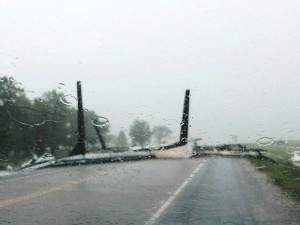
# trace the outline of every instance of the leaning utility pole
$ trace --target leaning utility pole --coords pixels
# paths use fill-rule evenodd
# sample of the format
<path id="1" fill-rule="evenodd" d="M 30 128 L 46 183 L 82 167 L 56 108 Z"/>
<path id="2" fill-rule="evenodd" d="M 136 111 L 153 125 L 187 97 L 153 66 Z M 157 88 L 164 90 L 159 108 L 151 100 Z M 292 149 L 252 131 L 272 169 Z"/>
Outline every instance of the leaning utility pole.
<path id="1" fill-rule="evenodd" d="M 107 149 L 106 146 L 105 142 L 101 134 L 100 133 L 98 126 L 94 125 L 94 127 L 95 129 L 100 142 L 103 150 L 106 150 Z"/>
<path id="2" fill-rule="evenodd" d="M 183 114 L 182 118 L 181 127 L 180 138 L 179 143 L 182 145 L 186 144 L 188 140 L 188 136 L 189 120 L 189 108 L 190 94 L 190 90 L 186 90 L 184 102 Z"/>
<path id="3" fill-rule="evenodd" d="M 165 146 L 162 148 L 165 150 L 182 146 L 186 145 L 188 141 L 188 137 L 189 121 L 189 110 L 190 94 L 190 90 L 186 90 L 184 101 L 183 113 L 182 117 L 182 121 L 180 124 L 181 126 L 180 137 L 178 142 Z"/>

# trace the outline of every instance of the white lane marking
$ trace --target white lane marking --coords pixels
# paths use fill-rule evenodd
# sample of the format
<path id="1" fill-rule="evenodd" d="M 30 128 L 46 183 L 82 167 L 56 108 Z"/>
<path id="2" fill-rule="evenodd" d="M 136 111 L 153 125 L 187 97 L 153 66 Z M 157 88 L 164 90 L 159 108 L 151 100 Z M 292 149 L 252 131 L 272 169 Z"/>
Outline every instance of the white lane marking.
<path id="1" fill-rule="evenodd" d="M 201 162 L 196 169 L 192 172 L 190 176 L 184 180 L 184 181 L 171 196 L 167 199 L 155 213 L 145 224 L 146 225 L 151 225 L 155 223 L 157 219 L 161 216 L 168 207 L 174 200 L 184 189 L 191 180 L 198 172 L 203 165 L 203 162 Z"/>

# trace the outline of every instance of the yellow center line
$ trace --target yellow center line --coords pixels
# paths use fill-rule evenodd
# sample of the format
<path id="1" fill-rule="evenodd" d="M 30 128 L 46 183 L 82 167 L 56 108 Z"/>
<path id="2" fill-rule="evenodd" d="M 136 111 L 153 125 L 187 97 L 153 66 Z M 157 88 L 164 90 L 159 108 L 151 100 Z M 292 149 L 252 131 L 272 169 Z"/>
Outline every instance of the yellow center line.
<path id="1" fill-rule="evenodd" d="M 53 186 L 43 191 L 38 191 L 13 198 L 8 200 L 0 201 L 0 209 L 5 207 L 11 205 L 24 201 L 39 197 L 44 195 L 49 194 L 54 192 L 59 191 L 63 189 L 69 188 L 73 186 L 81 184 L 90 180 L 98 178 L 98 176 L 97 174 L 93 174 L 95 175 L 91 176 L 81 179 L 66 182 L 58 186 Z M 139 165 L 137 164 L 127 164 L 125 167 L 116 169 L 114 172 L 121 170 L 127 167 L 132 168 L 133 168 Z"/>
<path id="2" fill-rule="evenodd" d="M 35 198 L 48 194 L 76 185 L 82 184 L 83 183 L 96 177 L 92 176 L 91 177 L 87 177 L 87 178 L 74 181 L 67 182 L 62 184 L 63 185 L 51 187 L 46 190 L 42 191 L 38 191 L 24 195 L 11 199 L 5 201 L 1 201 L 0 204 L 0 208 L 1 208 L 14 204 L 27 200 Z"/>

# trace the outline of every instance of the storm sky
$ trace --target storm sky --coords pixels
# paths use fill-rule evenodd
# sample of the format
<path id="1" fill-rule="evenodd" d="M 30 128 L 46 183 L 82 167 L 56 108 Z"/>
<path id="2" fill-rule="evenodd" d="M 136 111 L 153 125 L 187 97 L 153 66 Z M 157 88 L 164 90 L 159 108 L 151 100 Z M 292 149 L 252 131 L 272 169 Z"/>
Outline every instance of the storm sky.
<path id="1" fill-rule="evenodd" d="M 265 0 L 265 1 L 227 0 L 181 1 L 177 0 L 129 1 L 117 0 L 97 1 L 44 1 L 0 0 L 0 76 L 12 76 L 21 83 L 26 90 L 36 92 L 27 94 L 31 98 L 39 96 L 44 92 L 56 88 L 67 94 L 76 95 L 76 81 L 82 80 L 84 107 L 95 111 L 100 115 L 109 118 L 112 132 L 116 134 L 122 129 L 126 131 L 135 118 L 143 119 L 149 122 L 152 127 L 156 125 L 168 125 L 173 131 L 174 138 L 178 139 L 185 89 L 191 89 L 191 100 L 190 137 L 203 139 L 202 143 L 213 144 L 233 141 L 232 135 L 237 135 L 240 142 L 252 142 L 264 136 L 279 139 L 300 139 L 300 1 Z"/>

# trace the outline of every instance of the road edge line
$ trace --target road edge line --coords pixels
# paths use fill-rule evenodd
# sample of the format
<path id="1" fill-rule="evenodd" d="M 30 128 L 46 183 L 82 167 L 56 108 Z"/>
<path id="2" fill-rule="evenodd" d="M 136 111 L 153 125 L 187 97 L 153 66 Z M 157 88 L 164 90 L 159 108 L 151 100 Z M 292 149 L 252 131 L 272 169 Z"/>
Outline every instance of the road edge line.
<path id="1" fill-rule="evenodd" d="M 196 174 L 197 174 L 200 169 L 204 164 L 202 161 L 197 167 L 190 175 L 190 176 L 186 178 L 182 184 L 177 188 L 175 192 L 171 194 L 171 195 L 159 208 L 153 215 L 145 224 L 146 225 L 151 225 L 155 223 L 156 221 L 164 212 L 171 204 L 174 200 L 184 189 L 195 175 Z"/>

